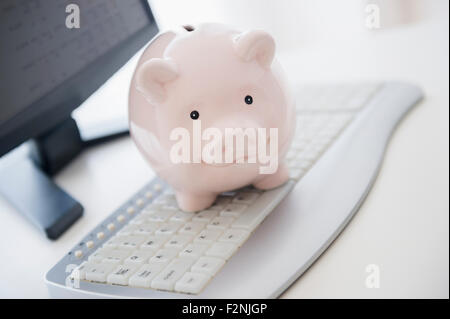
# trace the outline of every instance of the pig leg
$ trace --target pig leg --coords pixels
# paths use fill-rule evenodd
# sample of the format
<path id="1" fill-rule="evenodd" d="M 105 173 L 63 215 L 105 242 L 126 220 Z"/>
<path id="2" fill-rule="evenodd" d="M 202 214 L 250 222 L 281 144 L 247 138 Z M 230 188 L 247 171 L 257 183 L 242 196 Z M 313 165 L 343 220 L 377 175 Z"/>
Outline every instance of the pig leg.
<path id="1" fill-rule="evenodd" d="M 176 197 L 178 205 L 181 210 L 189 212 L 194 212 L 202 210 L 207 208 L 212 205 L 216 198 L 217 194 L 212 193 L 202 194 L 201 195 L 184 192 L 176 192 Z"/>
<path id="2" fill-rule="evenodd" d="M 279 164 L 278 170 L 273 174 L 267 175 L 254 183 L 253 184 L 254 187 L 263 190 L 271 189 L 279 186 L 285 183 L 289 178 L 289 173 L 288 169 L 284 163 L 280 165 Z"/>

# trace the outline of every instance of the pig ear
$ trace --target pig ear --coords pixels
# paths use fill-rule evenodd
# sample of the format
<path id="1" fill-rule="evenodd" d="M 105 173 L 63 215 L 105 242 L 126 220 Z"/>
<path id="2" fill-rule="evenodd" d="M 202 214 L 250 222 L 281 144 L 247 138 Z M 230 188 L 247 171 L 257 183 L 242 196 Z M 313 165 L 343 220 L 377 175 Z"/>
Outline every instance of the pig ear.
<path id="1" fill-rule="evenodd" d="M 258 30 L 255 30 L 242 33 L 236 38 L 235 43 L 235 48 L 238 55 L 246 61 L 251 61 L 256 59 L 263 67 L 270 67 L 274 57 L 275 51 L 275 42 L 271 35 L 266 32 Z"/>
<path id="2" fill-rule="evenodd" d="M 166 93 L 165 84 L 175 80 L 178 76 L 177 67 L 173 61 L 169 59 L 153 58 L 143 63 L 137 70 L 136 77 L 137 90 L 141 92 L 150 102 L 162 103 L 166 97 Z"/>

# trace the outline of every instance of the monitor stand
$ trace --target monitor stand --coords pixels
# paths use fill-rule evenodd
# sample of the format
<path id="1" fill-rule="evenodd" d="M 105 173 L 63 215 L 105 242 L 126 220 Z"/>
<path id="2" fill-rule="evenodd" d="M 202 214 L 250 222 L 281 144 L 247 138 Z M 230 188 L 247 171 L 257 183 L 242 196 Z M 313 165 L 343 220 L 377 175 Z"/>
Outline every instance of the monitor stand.
<path id="1" fill-rule="evenodd" d="M 91 146 L 118 136 L 122 136 L 128 132 L 112 132 L 92 141 L 82 141 L 76 122 L 70 117 L 57 126 L 32 141 L 32 150 L 29 156 L 23 157 L 0 171 L 0 194 L 37 227 L 44 232 L 49 239 L 56 239 L 68 229 L 83 213 L 82 205 L 54 183 L 50 177 L 58 172 L 87 146 Z"/>

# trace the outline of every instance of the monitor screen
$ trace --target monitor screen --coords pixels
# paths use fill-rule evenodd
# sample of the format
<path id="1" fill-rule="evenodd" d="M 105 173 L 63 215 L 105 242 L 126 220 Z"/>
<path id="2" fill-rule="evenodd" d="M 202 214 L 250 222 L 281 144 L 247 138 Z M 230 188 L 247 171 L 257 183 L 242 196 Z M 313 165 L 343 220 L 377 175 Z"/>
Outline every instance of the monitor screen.
<path id="1" fill-rule="evenodd" d="M 100 74 L 104 69 L 113 68 L 118 69 L 120 65 L 110 65 L 118 61 L 111 58 L 111 51 L 120 50 L 129 39 L 143 29 L 154 23 L 147 2 L 140 0 L 23 0 L 1 0 L 0 5 L 0 104 L 0 131 L 4 124 L 23 114 L 36 107 L 35 103 L 64 84 L 71 83 L 72 88 L 89 86 L 89 81 L 75 81 L 78 75 L 89 68 L 97 67 Z M 69 28 L 66 23 L 67 16 L 74 12 L 65 10 L 69 4 L 76 4 L 79 8 L 79 28 Z M 54 106 L 55 99 L 50 99 L 43 108 Z M 94 87 L 101 83 L 97 78 Z M 82 87 L 79 91 L 84 92 Z"/>

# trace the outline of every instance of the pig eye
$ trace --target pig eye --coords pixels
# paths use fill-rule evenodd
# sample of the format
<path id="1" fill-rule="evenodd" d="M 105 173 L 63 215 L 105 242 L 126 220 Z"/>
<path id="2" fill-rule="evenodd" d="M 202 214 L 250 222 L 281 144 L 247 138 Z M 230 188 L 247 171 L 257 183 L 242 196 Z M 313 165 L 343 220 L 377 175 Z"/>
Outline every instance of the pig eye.
<path id="1" fill-rule="evenodd" d="M 191 119 L 196 120 L 199 118 L 199 112 L 195 110 L 191 112 L 190 115 Z"/>
<path id="2" fill-rule="evenodd" d="M 245 100 L 245 103 L 249 105 L 251 105 L 253 103 L 253 99 L 252 96 L 248 95 L 247 95 L 244 100 Z"/>

